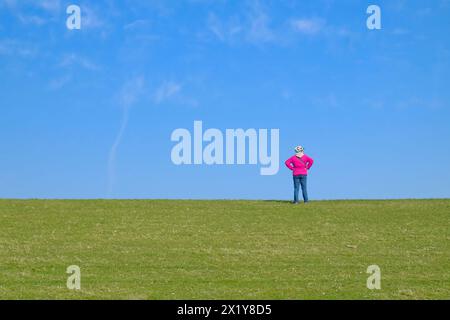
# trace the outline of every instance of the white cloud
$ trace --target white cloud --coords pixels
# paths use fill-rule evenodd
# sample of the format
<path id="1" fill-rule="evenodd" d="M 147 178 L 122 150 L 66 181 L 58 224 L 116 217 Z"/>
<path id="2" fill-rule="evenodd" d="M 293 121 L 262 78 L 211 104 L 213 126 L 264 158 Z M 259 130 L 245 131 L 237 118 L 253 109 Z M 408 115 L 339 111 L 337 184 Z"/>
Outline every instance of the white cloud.
<path id="1" fill-rule="evenodd" d="M 249 18 L 249 26 L 248 39 L 253 42 L 269 42 L 275 40 L 275 35 L 274 31 L 270 28 L 270 19 L 268 15 L 262 7 L 259 2 L 254 2 L 251 8 Z"/>
<path id="2" fill-rule="evenodd" d="M 61 77 L 51 80 L 49 84 L 49 89 L 52 90 L 58 90 L 62 88 L 66 85 L 71 81 L 72 77 L 70 74 L 68 74 Z"/>
<path id="3" fill-rule="evenodd" d="M 295 32 L 296 32 L 308 35 L 315 35 L 319 33 L 323 30 L 325 26 L 325 22 L 323 20 L 319 19 L 295 19 L 291 21 L 291 26 Z"/>
<path id="4" fill-rule="evenodd" d="M 18 16 L 17 17 L 22 24 L 29 25 L 41 26 L 45 24 L 47 21 L 47 20 L 39 16 L 33 15 L 24 15 L 20 13 L 16 15 Z"/>
<path id="5" fill-rule="evenodd" d="M 73 75 L 76 68 L 82 68 L 91 71 L 95 71 L 100 69 L 100 67 L 86 58 L 80 56 L 74 53 L 70 53 L 72 54 L 67 54 L 62 57 L 60 61 L 55 67 L 63 68 L 65 75 L 58 78 L 52 79 L 49 83 L 49 90 L 58 90 L 62 88 L 68 84 L 73 79 Z"/>
<path id="6" fill-rule="evenodd" d="M 232 42 L 238 35 L 242 33 L 243 27 L 241 23 L 237 17 L 233 17 L 226 21 L 222 21 L 213 13 L 209 13 L 207 23 L 207 28 L 215 37 L 221 41 L 226 42 Z"/>
<path id="7" fill-rule="evenodd" d="M 60 67 L 65 67 L 78 66 L 88 70 L 94 71 L 99 69 L 99 66 L 92 62 L 88 59 L 80 56 L 74 53 L 72 53 L 64 56 L 59 64 Z"/>
<path id="8" fill-rule="evenodd" d="M 417 15 L 420 16 L 427 16 L 432 14 L 433 12 L 432 8 L 426 7 L 428 8 L 422 8 L 417 11 Z"/>
<path id="9" fill-rule="evenodd" d="M 402 110 L 418 108 L 431 109 L 439 109 L 443 108 L 448 104 L 443 100 L 436 98 L 427 98 L 415 96 L 411 96 L 413 97 L 405 98 L 407 99 L 397 101 L 394 105 L 397 109 L 402 109 Z"/>
<path id="10" fill-rule="evenodd" d="M 94 29 L 103 28 L 106 24 L 104 20 L 97 14 L 96 10 L 88 6 L 84 5 L 85 6 L 81 6 L 82 24 L 82 29 Z"/>
<path id="11" fill-rule="evenodd" d="M 61 1 L 59 0 L 38 0 L 37 2 L 36 0 L 36 5 L 42 9 L 50 13 L 55 14 L 56 14 L 61 11 Z"/>
<path id="12" fill-rule="evenodd" d="M 134 30 L 138 29 L 147 28 L 150 24 L 150 20 L 140 19 L 127 24 L 124 26 L 124 30 Z"/>
<path id="13" fill-rule="evenodd" d="M 199 106 L 199 102 L 197 99 L 185 94 L 184 91 L 185 85 L 178 82 L 170 81 L 165 81 L 156 88 L 152 97 L 155 104 L 158 105 L 168 102 L 173 102 L 180 106 L 193 107 L 195 108 Z"/>
<path id="14" fill-rule="evenodd" d="M 322 94 L 322 95 L 314 97 L 311 100 L 312 104 L 317 107 L 324 108 L 336 108 L 340 107 L 341 104 L 337 96 L 332 92 L 330 93 Z"/>
<path id="15" fill-rule="evenodd" d="M 174 82 L 168 81 L 170 82 L 165 82 L 158 87 L 155 93 L 154 97 L 155 103 L 159 104 L 165 101 L 170 99 L 175 96 L 180 92 L 182 87 L 181 84 Z"/>
<path id="16" fill-rule="evenodd" d="M 17 0 L 0 0 L 0 6 L 2 7 L 6 7 L 10 9 L 15 9 L 18 4 Z"/>
<path id="17" fill-rule="evenodd" d="M 402 35 L 406 35 L 410 33 L 409 30 L 402 28 L 395 28 L 392 32 L 393 35 L 402 36 Z"/>
<path id="18" fill-rule="evenodd" d="M 43 25 L 47 23 L 49 19 L 53 19 L 61 13 L 61 8 L 62 8 L 60 0 L 33 0 L 29 1 L 7 0 L 0 0 L 0 7 L 4 7 L 8 8 L 19 21 L 24 24 L 29 25 L 34 25 L 39 26 Z M 45 16 L 31 14 L 27 13 L 28 9 L 37 9 L 44 12 Z"/>
<path id="19" fill-rule="evenodd" d="M 0 39 L 0 55 L 9 56 L 17 56 L 23 58 L 32 58 L 36 56 L 39 52 L 39 51 L 36 45 L 12 39 Z"/>
<path id="20" fill-rule="evenodd" d="M 237 40 L 256 44 L 272 42 L 278 39 L 277 33 L 272 29 L 270 16 L 259 1 L 251 1 L 243 14 L 238 15 L 234 15 L 230 17 L 220 19 L 215 13 L 209 13 L 207 21 L 207 30 L 211 33 L 220 41 L 231 43 Z"/>
<path id="21" fill-rule="evenodd" d="M 119 99 L 118 99 L 120 103 L 124 108 L 128 108 L 135 104 L 140 96 L 142 96 L 145 79 L 143 76 L 137 76 L 126 82 L 124 84 L 119 94 Z"/>
<path id="22" fill-rule="evenodd" d="M 14 8 L 29 6 L 30 7 L 35 7 L 40 8 L 48 12 L 56 12 L 60 10 L 61 8 L 61 0 L 30 0 L 26 1 L 22 0 L 0 0 L 0 5 L 3 6 L 13 9 Z"/>

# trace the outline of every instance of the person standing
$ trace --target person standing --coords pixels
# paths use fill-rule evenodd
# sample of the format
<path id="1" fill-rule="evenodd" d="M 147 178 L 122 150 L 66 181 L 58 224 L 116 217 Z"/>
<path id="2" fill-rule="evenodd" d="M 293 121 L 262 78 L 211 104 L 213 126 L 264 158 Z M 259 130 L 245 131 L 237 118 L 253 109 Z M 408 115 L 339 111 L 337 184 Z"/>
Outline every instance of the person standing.
<path id="1" fill-rule="evenodd" d="M 309 201 L 308 197 L 307 188 L 307 180 L 308 172 L 312 166 L 314 162 L 314 160 L 305 154 L 303 146 L 298 146 L 294 149 L 296 154 L 287 160 L 285 162 L 286 167 L 293 171 L 294 191 L 294 199 L 293 204 L 299 204 L 299 190 L 301 185 L 303 198 L 305 205 Z"/>

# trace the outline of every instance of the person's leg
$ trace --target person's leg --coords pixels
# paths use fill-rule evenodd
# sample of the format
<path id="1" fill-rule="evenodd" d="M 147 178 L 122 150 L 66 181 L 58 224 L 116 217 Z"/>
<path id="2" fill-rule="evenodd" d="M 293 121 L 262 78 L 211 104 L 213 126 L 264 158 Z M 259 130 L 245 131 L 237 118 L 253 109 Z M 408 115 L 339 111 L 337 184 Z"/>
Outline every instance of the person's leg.
<path id="1" fill-rule="evenodd" d="M 303 176 L 301 176 L 300 181 L 304 201 L 306 204 L 309 200 L 308 198 L 307 187 L 307 176 L 305 175 Z"/>
<path id="2" fill-rule="evenodd" d="M 294 203 L 298 203 L 299 191 L 300 185 L 300 181 L 299 177 L 294 176 L 293 178 L 294 184 Z"/>

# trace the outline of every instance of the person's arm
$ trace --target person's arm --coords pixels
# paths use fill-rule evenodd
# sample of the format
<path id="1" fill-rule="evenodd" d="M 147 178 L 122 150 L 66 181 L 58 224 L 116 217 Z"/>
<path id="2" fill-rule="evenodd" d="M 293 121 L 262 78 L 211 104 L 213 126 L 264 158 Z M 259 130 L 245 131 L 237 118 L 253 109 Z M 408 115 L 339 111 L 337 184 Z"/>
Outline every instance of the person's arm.
<path id="1" fill-rule="evenodd" d="M 307 168 L 308 171 L 313 165 L 314 163 L 314 160 L 312 158 L 308 157 Z"/>
<path id="2" fill-rule="evenodd" d="M 290 157 L 289 159 L 285 161 L 285 163 L 286 167 L 290 169 L 292 172 L 294 169 L 292 166 L 292 160 Z"/>

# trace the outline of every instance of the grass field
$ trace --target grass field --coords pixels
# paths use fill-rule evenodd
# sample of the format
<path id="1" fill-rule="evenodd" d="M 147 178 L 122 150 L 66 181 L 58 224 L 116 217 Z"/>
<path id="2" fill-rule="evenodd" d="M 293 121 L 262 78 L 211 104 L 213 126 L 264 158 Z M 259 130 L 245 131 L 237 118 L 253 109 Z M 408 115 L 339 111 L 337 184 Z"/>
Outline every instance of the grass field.
<path id="1" fill-rule="evenodd" d="M 358 201 L 313 202 L 308 205 L 294 206 L 286 202 L 268 201 L 139 201 L 106 200 L 89 201 L 0 200 L 0 298 L 5 299 L 450 299 L 450 200 Z M 367 266 L 377 264 L 382 272 L 382 289 L 373 291 L 366 289 Z M 66 267 L 77 264 L 81 269 L 81 291 L 71 291 L 66 288 Z"/>

